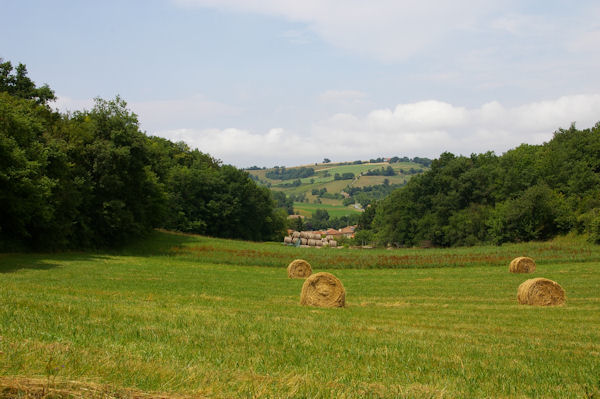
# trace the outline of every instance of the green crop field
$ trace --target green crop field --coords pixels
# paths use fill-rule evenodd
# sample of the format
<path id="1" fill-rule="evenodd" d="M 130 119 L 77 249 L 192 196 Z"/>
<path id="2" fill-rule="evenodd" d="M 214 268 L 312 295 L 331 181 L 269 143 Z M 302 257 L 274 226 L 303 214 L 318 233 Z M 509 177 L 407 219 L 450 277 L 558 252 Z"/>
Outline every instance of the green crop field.
<path id="1" fill-rule="evenodd" d="M 156 232 L 146 240 L 114 252 L 0 255 L 0 398 L 127 397 L 160 397 L 261 398 L 396 398 L 515 398 L 530 397 L 591 398 L 600 396 L 600 247 L 569 236 L 549 242 L 472 248 L 373 250 L 287 247 L 277 243 L 256 243 Z M 285 268 L 295 258 L 306 258 L 316 271 L 332 271 L 346 288 L 346 308 L 326 309 L 299 306 L 301 280 L 288 280 Z M 517 285 L 529 278 L 542 276 L 559 282 L 566 291 L 567 304 L 557 307 L 530 307 L 516 303 Z M 530 275 L 508 274 L 508 261 L 523 254 L 537 259 L 537 271 Z"/>
<path id="2" fill-rule="evenodd" d="M 352 207 L 328 203 L 326 201 L 334 202 L 334 200 L 323 200 L 324 203 L 319 204 L 305 203 L 294 203 L 294 210 L 300 215 L 309 217 L 318 209 L 326 210 L 331 217 L 338 217 L 348 215 L 348 214 L 362 212 Z"/>

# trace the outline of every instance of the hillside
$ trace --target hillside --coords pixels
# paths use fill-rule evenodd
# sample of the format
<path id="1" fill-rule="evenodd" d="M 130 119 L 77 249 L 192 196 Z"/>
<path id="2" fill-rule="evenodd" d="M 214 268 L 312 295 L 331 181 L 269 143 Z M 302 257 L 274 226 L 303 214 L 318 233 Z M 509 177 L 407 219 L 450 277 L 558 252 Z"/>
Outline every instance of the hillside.
<path id="1" fill-rule="evenodd" d="M 258 183 L 270 188 L 273 192 L 281 192 L 293 200 L 294 213 L 309 217 L 317 209 L 325 209 L 332 215 L 341 216 L 363 211 L 364 207 L 374 200 L 383 198 L 396 188 L 402 187 L 414 176 L 427 170 L 430 160 L 421 158 L 409 159 L 396 157 L 389 160 L 384 160 L 380 158 L 376 160 L 333 163 L 319 163 L 290 167 L 276 167 L 267 169 L 251 168 L 247 170 Z"/>

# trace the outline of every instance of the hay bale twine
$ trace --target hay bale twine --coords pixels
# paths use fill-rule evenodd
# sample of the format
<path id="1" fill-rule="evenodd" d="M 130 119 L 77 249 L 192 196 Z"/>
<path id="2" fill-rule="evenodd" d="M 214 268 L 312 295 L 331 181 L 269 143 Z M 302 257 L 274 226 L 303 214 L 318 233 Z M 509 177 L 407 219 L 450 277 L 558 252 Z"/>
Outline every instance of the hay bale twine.
<path id="1" fill-rule="evenodd" d="M 520 304 L 544 306 L 553 306 L 565 304 L 565 293 L 562 287 L 557 283 L 551 280 L 544 278 L 535 278 L 524 281 L 518 288 L 517 299 Z"/>
<path id="2" fill-rule="evenodd" d="M 319 272 L 307 278 L 302 287 L 300 304 L 304 305 L 322 307 L 345 307 L 345 290 L 340 280 L 330 273 L 324 272 Z"/>
<path id="3" fill-rule="evenodd" d="M 287 268 L 288 276 L 290 278 L 306 278 L 312 274 L 312 269 L 310 264 L 306 261 L 302 259 L 296 259 L 289 264 Z"/>
<path id="4" fill-rule="evenodd" d="M 509 268 L 509 272 L 514 273 L 533 273 L 536 269 L 536 263 L 532 258 L 528 257 L 517 257 L 510 262 Z"/>
<path id="5" fill-rule="evenodd" d="M 292 242 L 292 237 L 288 236 L 287 236 L 285 237 L 284 238 L 284 243 L 291 244 Z"/>

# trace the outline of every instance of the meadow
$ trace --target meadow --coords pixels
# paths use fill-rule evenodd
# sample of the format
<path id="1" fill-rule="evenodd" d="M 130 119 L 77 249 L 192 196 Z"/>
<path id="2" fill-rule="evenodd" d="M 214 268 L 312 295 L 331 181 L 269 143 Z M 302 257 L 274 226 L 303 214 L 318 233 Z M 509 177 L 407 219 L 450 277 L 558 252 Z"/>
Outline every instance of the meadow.
<path id="1" fill-rule="evenodd" d="M 549 242 L 452 249 L 406 249 L 384 250 L 292 248 L 276 243 L 256 243 L 156 232 L 151 237 L 117 251 L 49 254 L 0 254 L 0 397 L 147 397 L 154 396 L 227 398 L 234 397 L 457 398 L 598 397 L 600 388 L 600 248 L 575 237 L 562 237 Z M 346 288 L 346 309 L 305 308 L 298 304 L 302 280 L 288 280 L 285 268 L 295 257 L 307 259 L 316 271 L 328 271 L 340 278 Z M 528 278 L 544 276 L 560 283 L 567 293 L 567 305 L 547 308 L 519 305 L 516 300 L 517 286 Z M 531 276 L 507 273 L 509 259 L 522 255 L 535 257 L 539 267 Z"/>

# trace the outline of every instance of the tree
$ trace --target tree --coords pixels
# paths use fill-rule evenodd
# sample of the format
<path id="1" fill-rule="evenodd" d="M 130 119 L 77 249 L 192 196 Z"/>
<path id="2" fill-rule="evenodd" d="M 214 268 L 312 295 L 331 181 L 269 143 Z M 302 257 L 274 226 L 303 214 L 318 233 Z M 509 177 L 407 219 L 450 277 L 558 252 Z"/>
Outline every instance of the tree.
<path id="1" fill-rule="evenodd" d="M 528 189 L 516 198 L 499 203 L 488 223 L 493 241 L 497 243 L 512 241 L 546 240 L 558 234 L 568 232 L 574 224 L 574 219 L 563 196 L 551 189 L 545 184 L 538 184 Z"/>
<path id="2" fill-rule="evenodd" d="M 11 62 L 4 62 L 0 57 L 0 92 L 5 92 L 16 98 L 32 100 L 38 105 L 47 105 L 49 101 L 55 100 L 54 92 L 46 85 L 37 88 L 35 84 L 27 75 L 27 70 L 25 65 L 19 64 L 14 72 Z"/>
<path id="3" fill-rule="evenodd" d="M 329 163 L 332 161 L 328 158 L 324 158 L 323 163 Z"/>
<path id="4" fill-rule="evenodd" d="M 328 226 L 328 222 L 330 218 L 330 216 L 327 210 L 321 209 L 317 209 L 316 211 L 312 213 L 312 219 L 311 217 L 312 227 L 315 228 L 320 229 L 327 228 Z"/>
<path id="5" fill-rule="evenodd" d="M 17 242 L 23 240 L 32 240 L 37 244 L 41 237 L 33 231 L 34 226 L 51 226 L 55 207 L 50 200 L 58 180 L 47 174 L 52 154 L 45 150 L 44 133 L 47 121 L 40 111 L 40 107 L 30 101 L 14 97 L 6 93 L 0 93 L 0 236 L 3 242 Z"/>

